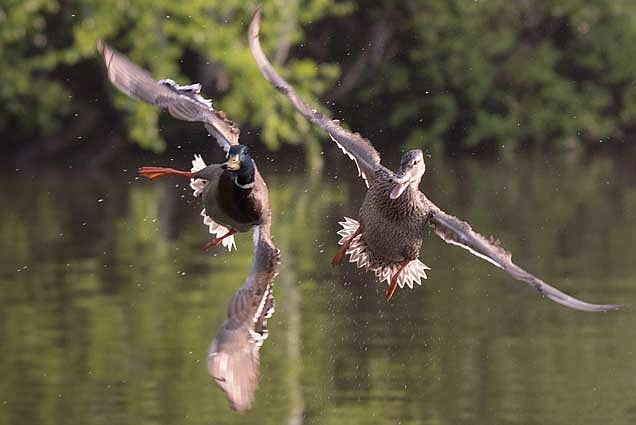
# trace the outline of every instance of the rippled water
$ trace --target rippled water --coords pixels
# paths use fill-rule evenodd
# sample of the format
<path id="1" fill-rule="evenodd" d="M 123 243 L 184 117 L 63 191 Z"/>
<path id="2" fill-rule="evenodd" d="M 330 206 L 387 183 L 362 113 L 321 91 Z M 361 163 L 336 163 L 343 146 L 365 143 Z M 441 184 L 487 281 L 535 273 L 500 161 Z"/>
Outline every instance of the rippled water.
<path id="1" fill-rule="evenodd" d="M 363 184 L 355 178 L 352 164 L 342 160 L 317 176 L 288 172 L 289 167 L 261 161 L 275 210 L 274 235 L 285 262 L 276 283 L 277 310 L 270 322 L 270 336 L 261 350 L 261 381 L 252 410 L 241 416 L 230 410 L 224 396 L 207 375 L 205 359 L 208 346 L 224 318 L 227 301 L 243 281 L 251 261 L 250 235 L 238 237 L 239 252 L 206 254 L 200 249 L 209 238 L 183 181 L 149 182 L 135 179 L 133 169 L 106 175 L 55 172 L 9 171 L 2 178 L 0 326 L 0 424 L 396 424 L 620 424 L 636 422 L 636 332 L 633 309 L 607 314 L 589 314 L 568 310 L 541 297 L 488 264 L 431 236 L 424 244 L 422 260 L 432 268 L 425 286 L 398 291 L 390 305 L 384 301 L 385 288 L 375 284 L 371 274 L 357 271 L 350 265 L 332 270 L 329 261 L 336 248 L 337 221 L 344 215 L 355 217 L 363 195 Z M 431 159 L 421 188 L 444 209 L 470 221 L 481 233 L 497 235 L 519 263 L 564 291 L 590 301 L 635 304 L 636 172 L 632 161 L 601 158 L 580 163 L 563 158 L 534 157 L 503 162 Z M 171 166 L 189 164 L 184 156 Z"/>

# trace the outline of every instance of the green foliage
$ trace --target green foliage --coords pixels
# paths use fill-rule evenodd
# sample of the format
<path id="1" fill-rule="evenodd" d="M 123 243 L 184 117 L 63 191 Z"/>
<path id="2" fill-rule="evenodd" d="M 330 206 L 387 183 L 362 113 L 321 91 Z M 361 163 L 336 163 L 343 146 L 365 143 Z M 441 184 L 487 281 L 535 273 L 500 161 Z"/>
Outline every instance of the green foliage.
<path id="1" fill-rule="evenodd" d="M 4 76 L 0 91 L 0 101 L 6 106 L 0 113 L 0 128 L 12 128 L 27 135 L 46 135 L 59 129 L 72 112 L 83 109 L 95 96 L 85 92 L 75 93 L 69 70 L 86 70 L 86 60 L 94 61 L 92 69 L 76 80 L 88 80 L 87 75 L 103 80 L 103 76 L 94 74 L 94 70 L 102 66 L 95 49 L 96 40 L 101 37 L 124 52 L 158 78 L 170 77 L 181 83 L 203 81 L 207 96 L 214 99 L 215 107 L 223 110 L 240 125 L 262 127 L 263 140 L 271 148 L 277 147 L 281 141 L 299 142 L 307 138 L 310 127 L 297 118 L 273 93 L 256 68 L 247 47 L 247 24 L 258 3 L 232 0 L 227 1 L 189 1 L 186 8 L 182 3 L 165 0 L 108 1 L 98 0 L 80 0 L 65 2 L 50 0 L 34 0 L 27 2 L 13 2 L 0 9 L 0 73 Z M 314 0 L 287 3 L 276 0 L 262 1 L 265 18 L 263 24 L 264 47 L 269 54 L 302 40 L 301 26 L 326 15 L 347 13 L 347 4 L 336 4 L 331 0 Z M 125 113 L 125 120 L 131 139 L 146 149 L 161 150 L 165 144 L 157 130 L 159 110 L 128 99 L 111 89 L 116 107 Z M 311 99 L 326 89 L 339 73 L 335 65 L 317 65 L 308 59 L 288 64 L 287 76 Z M 191 65 L 190 73 L 178 68 L 180 63 Z"/>
<path id="2" fill-rule="evenodd" d="M 50 84 L 47 77 L 42 75 L 42 71 L 50 70 L 43 54 L 34 57 L 31 52 L 42 51 L 47 42 L 45 17 L 56 12 L 59 5 L 54 1 L 42 0 L 25 2 L 13 1 L 0 8 L 0 70 L 3 82 L 0 86 L 0 101 L 3 106 L 0 116 L 0 127 L 12 126 L 19 129 L 26 129 L 32 126 L 39 127 L 46 131 L 52 130 L 56 123 L 68 110 L 67 94 L 60 83 Z"/>
<path id="3" fill-rule="evenodd" d="M 442 0 L 427 1 L 411 0 L 401 4 L 399 24 L 392 25 L 398 44 L 399 55 L 375 72 L 387 78 L 370 78 L 362 99 L 388 95 L 391 127 L 405 131 L 409 145 L 442 144 L 458 147 L 474 147 L 479 145 L 512 146 L 523 143 L 546 145 L 571 141 L 594 142 L 610 137 L 623 141 L 636 122 L 636 100 L 634 84 L 636 67 L 636 3 L 623 1 L 609 4 L 582 0 L 529 2 Z M 386 8 L 388 1 L 376 8 Z"/>
<path id="4" fill-rule="evenodd" d="M 319 97 L 329 98 L 340 75 L 340 66 L 323 61 L 355 60 L 374 48 L 369 28 L 384 19 L 391 35 L 380 59 L 364 68 L 365 77 L 353 85 L 351 92 L 336 100 L 343 111 L 331 111 L 369 136 L 387 128 L 406 145 L 448 149 L 513 148 L 520 145 L 575 146 L 609 140 L 628 141 L 636 127 L 636 3 L 625 1 L 606 3 L 581 0 L 524 2 L 447 0 L 363 1 L 309 0 L 301 1 L 265 0 L 263 4 L 262 39 L 266 52 L 283 74 L 309 102 L 319 107 Z M 307 143 L 310 150 L 317 150 L 317 135 L 325 136 L 293 111 L 287 101 L 273 90 L 256 69 L 246 44 L 246 29 L 257 2 L 232 0 L 194 0 L 184 4 L 167 0 L 106 1 L 102 0 L 30 0 L 26 2 L 11 0 L 0 6 L 0 103 L 0 131 L 18 140 L 48 140 L 44 136 L 58 132 L 89 109 L 99 116 L 115 105 L 131 139 L 145 149 L 160 151 L 166 146 L 158 127 L 159 111 L 124 97 L 106 84 L 94 44 L 100 36 L 160 78 L 170 77 L 181 83 L 201 81 L 205 94 L 244 129 L 259 129 L 262 140 L 272 150 L 284 143 Z"/>

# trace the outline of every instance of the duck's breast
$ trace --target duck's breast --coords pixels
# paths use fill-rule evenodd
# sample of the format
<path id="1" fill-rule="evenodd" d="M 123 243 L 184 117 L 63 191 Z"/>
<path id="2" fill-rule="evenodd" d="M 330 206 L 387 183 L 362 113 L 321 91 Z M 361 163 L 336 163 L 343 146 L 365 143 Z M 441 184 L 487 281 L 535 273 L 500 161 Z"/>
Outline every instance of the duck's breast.
<path id="1" fill-rule="evenodd" d="M 391 187 L 390 182 L 383 182 L 377 179 L 370 188 L 360 209 L 360 222 L 363 227 L 363 237 L 374 260 L 389 262 L 401 262 L 407 259 L 418 259 L 423 238 L 423 231 L 427 215 L 417 195 L 419 191 L 409 188 L 396 201 L 389 198 Z"/>
<path id="2" fill-rule="evenodd" d="M 234 182 L 233 174 L 225 170 L 220 176 L 216 185 L 210 186 L 204 203 L 207 212 L 214 220 L 223 225 L 237 230 L 243 232 L 250 230 L 253 226 L 261 223 L 263 206 L 261 197 L 257 195 L 260 193 L 260 185 L 256 184 L 250 189 L 244 189 L 237 186 Z"/>

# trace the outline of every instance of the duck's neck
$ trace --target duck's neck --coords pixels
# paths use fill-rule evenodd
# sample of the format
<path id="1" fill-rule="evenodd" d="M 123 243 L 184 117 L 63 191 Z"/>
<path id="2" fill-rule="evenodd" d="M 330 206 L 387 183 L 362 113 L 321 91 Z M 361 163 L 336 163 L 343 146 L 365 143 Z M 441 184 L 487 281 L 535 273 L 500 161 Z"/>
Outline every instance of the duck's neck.
<path id="1" fill-rule="evenodd" d="M 397 199 L 391 200 L 393 205 L 400 207 L 402 207 L 412 204 L 415 194 L 418 190 L 417 186 L 411 183 Z"/>
<path id="2" fill-rule="evenodd" d="M 393 217 L 409 217 L 417 210 L 418 206 L 417 195 L 418 197 L 419 188 L 415 185 L 411 183 L 397 199 L 390 199 L 388 191 L 383 197 L 383 202 L 386 213 Z"/>

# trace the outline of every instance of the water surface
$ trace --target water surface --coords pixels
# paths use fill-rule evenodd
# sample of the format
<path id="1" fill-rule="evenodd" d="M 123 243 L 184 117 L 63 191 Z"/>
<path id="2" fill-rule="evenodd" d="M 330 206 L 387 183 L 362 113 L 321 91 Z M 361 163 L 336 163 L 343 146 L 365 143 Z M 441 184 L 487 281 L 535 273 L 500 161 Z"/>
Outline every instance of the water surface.
<path id="1" fill-rule="evenodd" d="M 298 165 L 261 161 L 275 211 L 273 233 L 285 261 L 276 283 L 277 312 L 270 321 L 270 336 L 261 350 L 261 381 L 252 410 L 241 416 L 233 412 L 206 372 L 205 359 L 209 344 L 223 320 L 227 301 L 244 279 L 251 261 L 251 236 L 238 236 L 239 252 L 204 254 L 200 248 L 209 240 L 186 185 L 178 179 L 155 183 L 136 179 L 132 168 L 104 174 L 52 170 L 38 174 L 27 170 L 8 171 L 2 179 L 0 321 L 0 423 L 7 424 L 453 424 L 624 424 L 636 422 L 636 332 L 633 310 L 598 315 L 571 311 L 540 297 L 534 291 L 460 249 L 446 245 L 431 234 L 422 250 L 422 260 L 432 268 L 427 283 L 412 290 L 399 290 L 390 305 L 383 300 L 386 287 L 375 284 L 371 274 L 355 270 L 351 265 L 332 270 L 330 260 L 336 249 L 338 221 L 344 214 L 355 218 L 364 192 L 351 163 L 330 156 L 323 174 L 305 175 Z M 635 303 L 636 175 L 633 162 L 598 158 L 581 163 L 567 158 L 521 158 L 504 161 L 430 159 L 421 188 L 441 207 L 471 222 L 481 233 L 497 235 L 519 264 L 566 292 L 591 302 Z M 170 166 L 187 166 L 190 158 L 182 157 Z"/>

